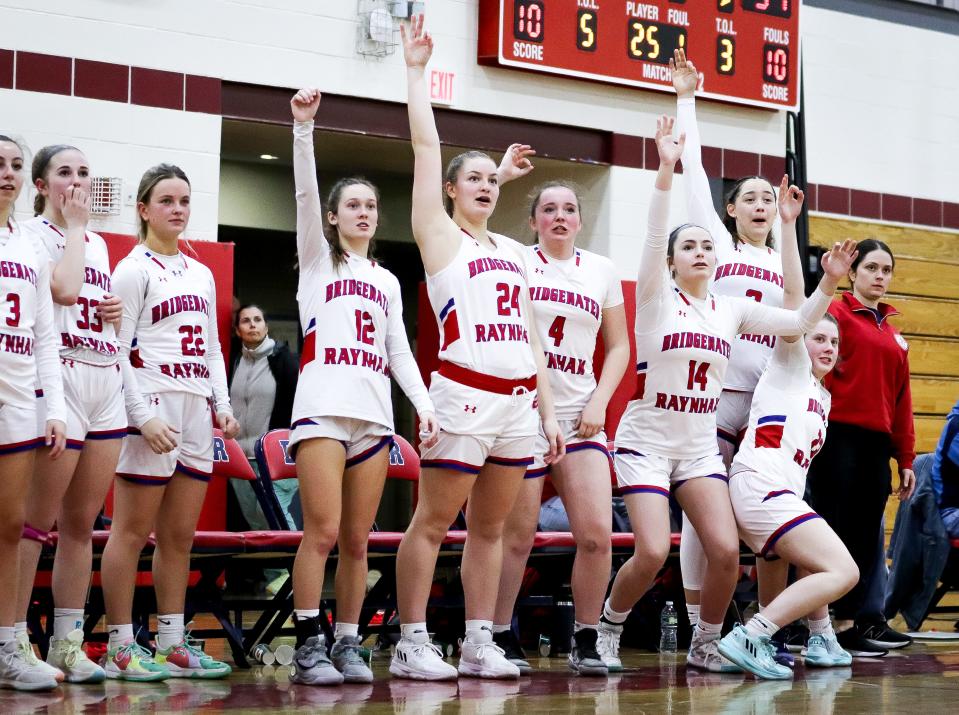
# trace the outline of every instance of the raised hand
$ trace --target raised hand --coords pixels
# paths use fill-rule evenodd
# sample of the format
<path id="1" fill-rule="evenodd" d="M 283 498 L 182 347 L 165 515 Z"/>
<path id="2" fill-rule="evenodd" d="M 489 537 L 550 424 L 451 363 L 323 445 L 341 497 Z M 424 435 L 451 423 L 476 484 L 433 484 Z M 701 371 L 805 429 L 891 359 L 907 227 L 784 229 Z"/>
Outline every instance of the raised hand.
<path id="1" fill-rule="evenodd" d="M 431 56 L 433 49 L 433 41 L 431 35 L 424 28 L 424 15 L 413 16 L 409 24 L 403 23 L 400 28 L 406 66 L 412 68 L 425 68 Z"/>
<path id="2" fill-rule="evenodd" d="M 89 219 L 91 204 L 90 196 L 75 185 L 59 196 L 59 206 L 67 228 L 85 228 Z"/>
<path id="3" fill-rule="evenodd" d="M 846 239 L 841 243 L 835 243 L 831 249 L 823 254 L 821 263 L 825 273 L 837 282 L 848 275 L 853 262 L 858 255 L 857 242 L 852 239 Z"/>
<path id="4" fill-rule="evenodd" d="M 779 188 L 778 201 L 778 207 L 779 213 L 782 223 L 792 223 L 796 221 L 801 212 L 804 199 L 804 192 L 800 190 L 794 185 L 788 184 L 788 175 L 784 175 Z"/>
<path id="5" fill-rule="evenodd" d="M 515 143 L 511 144 L 503 156 L 497 171 L 498 178 L 501 185 L 507 182 L 521 178 L 529 174 L 534 168 L 530 158 L 536 154 L 535 150 L 529 145 Z"/>
<path id="6" fill-rule="evenodd" d="M 291 100 L 291 108 L 294 120 L 297 122 L 307 122 L 313 120 L 318 110 L 321 100 L 321 92 L 315 88 L 305 88 L 298 91 Z"/>
<path id="7" fill-rule="evenodd" d="M 675 121 L 674 118 L 663 115 L 657 121 L 656 142 L 661 164 L 673 166 L 678 162 L 682 154 L 685 141 L 685 132 L 679 136 L 678 141 L 674 141 L 672 137 L 672 133 Z"/>
<path id="8" fill-rule="evenodd" d="M 681 98 L 693 97 L 699 82 L 699 75 L 697 70 L 692 61 L 687 60 L 684 49 L 678 49 L 674 51 L 674 57 L 670 60 L 669 65 L 671 70 L 672 82 L 677 95 Z"/>

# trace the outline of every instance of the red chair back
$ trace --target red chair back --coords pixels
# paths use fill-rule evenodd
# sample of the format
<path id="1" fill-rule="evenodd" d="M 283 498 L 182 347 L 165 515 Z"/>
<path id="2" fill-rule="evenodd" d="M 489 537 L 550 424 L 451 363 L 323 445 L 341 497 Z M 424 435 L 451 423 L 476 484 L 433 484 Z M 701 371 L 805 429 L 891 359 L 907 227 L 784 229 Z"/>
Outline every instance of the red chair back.
<path id="1" fill-rule="evenodd" d="M 288 450 L 289 442 L 289 429 L 276 429 L 265 434 L 258 441 L 255 448 L 255 452 L 261 475 L 268 476 L 270 480 L 275 481 L 285 479 L 296 478 L 296 465 Z"/>
<path id="2" fill-rule="evenodd" d="M 219 477 L 230 479 L 239 479 L 252 482 L 256 480 L 256 475 L 238 442 L 234 439 L 224 439 L 221 429 L 214 429 L 213 446 L 213 475 Z"/>
<path id="3" fill-rule="evenodd" d="M 387 478 L 411 481 L 418 481 L 420 470 L 420 460 L 416 451 L 409 442 L 397 434 L 390 448 L 389 463 Z"/>

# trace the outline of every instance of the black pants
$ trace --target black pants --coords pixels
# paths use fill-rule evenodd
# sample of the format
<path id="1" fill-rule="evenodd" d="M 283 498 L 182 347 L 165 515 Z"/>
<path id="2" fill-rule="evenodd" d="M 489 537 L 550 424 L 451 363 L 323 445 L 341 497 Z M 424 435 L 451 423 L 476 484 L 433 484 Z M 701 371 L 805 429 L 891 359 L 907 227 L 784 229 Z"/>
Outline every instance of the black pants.
<path id="1" fill-rule="evenodd" d="M 842 423 L 830 423 L 824 447 L 812 462 L 808 475 L 807 494 L 810 504 L 826 521 L 844 543 L 859 568 L 861 576 L 859 583 L 848 593 L 833 604 L 835 619 L 840 620 L 855 620 L 865 599 L 867 586 L 862 577 L 869 575 L 875 562 L 878 543 L 876 531 L 891 491 L 891 474 L 889 466 L 892 450 L 890 435 Z"/>

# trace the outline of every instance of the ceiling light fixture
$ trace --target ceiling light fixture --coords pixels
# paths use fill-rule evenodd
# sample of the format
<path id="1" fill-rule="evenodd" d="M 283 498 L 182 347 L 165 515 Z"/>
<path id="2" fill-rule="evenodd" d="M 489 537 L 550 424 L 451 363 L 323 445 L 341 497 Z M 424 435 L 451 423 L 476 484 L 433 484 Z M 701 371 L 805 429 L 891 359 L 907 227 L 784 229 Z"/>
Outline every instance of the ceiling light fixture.
<path id="1" fill-rule="evenodd" d="M 260 159 L 270 161 L 279 159 L 277 158 L 279 157 L 274 155 L 268 154 L 260 154 Z"/>

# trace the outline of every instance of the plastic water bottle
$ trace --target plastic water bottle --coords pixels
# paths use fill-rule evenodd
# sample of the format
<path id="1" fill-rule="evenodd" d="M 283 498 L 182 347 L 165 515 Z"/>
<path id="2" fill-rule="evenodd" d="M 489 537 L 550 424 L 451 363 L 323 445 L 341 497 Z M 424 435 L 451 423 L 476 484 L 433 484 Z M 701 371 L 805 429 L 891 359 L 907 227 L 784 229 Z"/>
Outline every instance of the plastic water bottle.
<path id="1" fill-rule="evenodd" d="M 663 653 L 675 653 L 677 650 L 677 637 L 678 617 L 672 601 L 667 601 L 661 613 L 661 637 L 659 651 Z"/>

